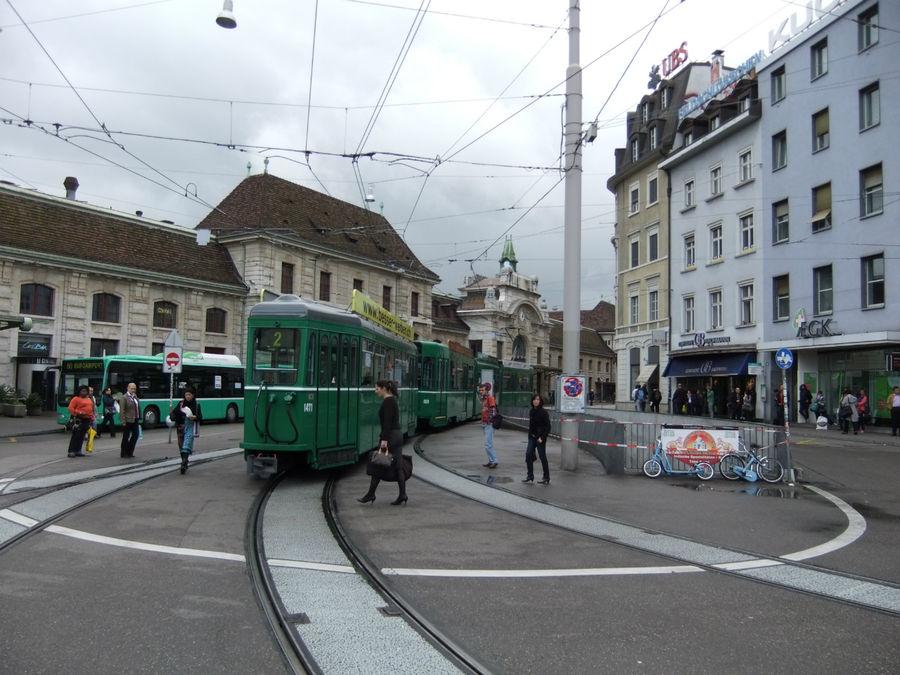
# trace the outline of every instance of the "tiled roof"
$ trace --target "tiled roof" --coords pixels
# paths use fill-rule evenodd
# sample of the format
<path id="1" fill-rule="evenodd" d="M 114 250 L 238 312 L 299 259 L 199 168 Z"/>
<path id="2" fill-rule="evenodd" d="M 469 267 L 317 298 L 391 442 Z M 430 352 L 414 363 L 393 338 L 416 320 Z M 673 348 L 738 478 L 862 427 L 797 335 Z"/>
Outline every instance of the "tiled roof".
<path id="1" fill-rule="evenodd" d="M 460 307 L 461 299 L 452 296 L 435 293 L 432 296 L 434 308 L 438 311 L 433 311 L 432 319 L 434 327 L 442 330 L 459 332 L 468 335 L 469 331 L 469 326 L 459 318 L 456 312 Z"/>
<path id="2" fill-rule="evenodd" d="M 297 240 L 315 247 L 364 259 L 390 267 L 402 268 L 409 272 L 437 282 L 439 277 L 422 264 L 385 218 L 376 213 L 266 173 L 247 177 L 200 223 L 199 227 L 208 228 L 218 235 L 247 234 L 263 231 Z"/>
<path id="3" fill-rule="evenodd" d="M 227 250 L 214 241 L 202 246 L 197 244 L 194 231 L 122 213 L 110 211 L 71 200 L 51 196 L 6 185 L 0 185 L 0 246 L 18 250 L 35 257 L 68 259 L 78 266 L 87 265 L 99 271 L 105 268 L 124 268 L 140 272 L 178 277 L 186 281 L 197 280 L 232 286 L 235 292 L 243 292 L 245 288 Z"/>
<path id="4" fill-rule="evenodd" d="M 594 330 L 582 327 L 580 334 L 580 350 L 582 354 L 587 353 L 592 353 L 602 357 L 615 358 L 616 354 Z M 549 340 L 551 348 L 563 349 L 563 327 L 561 323 L 553 323 L 551 327 Z"/>
<path id="5" fill-rule="evenodd" d="M 613 333 L 615 330 L 615 305 L 601 300 L 592 310 L 581 310 L 580 315 L 580 322 L 583 328 L 590 328 L 600 333 Z M 551 311 L 549 314 L 551 318 L 563 321 L 563 311 Z"/>

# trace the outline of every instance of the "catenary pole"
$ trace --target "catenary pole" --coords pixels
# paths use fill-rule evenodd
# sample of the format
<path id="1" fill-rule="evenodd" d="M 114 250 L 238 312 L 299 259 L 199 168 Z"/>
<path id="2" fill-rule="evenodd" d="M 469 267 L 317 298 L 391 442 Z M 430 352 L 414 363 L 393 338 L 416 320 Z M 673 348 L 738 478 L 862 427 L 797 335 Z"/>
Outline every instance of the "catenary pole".
<path id="1" fill-rule="evenodd" d="M 582 81 L 580 64 L 580 15 L 579 0 L 569 0 L 569 62 L 566 73 L 565 157 L 564 260 L 563 375 L 577 375 L 580 351 L 580 273 L 582 154 Z M 560 469 L 574 472 L 578 465 L 578 421 L 564 418 L 561 427 L 562 442 Z"/>

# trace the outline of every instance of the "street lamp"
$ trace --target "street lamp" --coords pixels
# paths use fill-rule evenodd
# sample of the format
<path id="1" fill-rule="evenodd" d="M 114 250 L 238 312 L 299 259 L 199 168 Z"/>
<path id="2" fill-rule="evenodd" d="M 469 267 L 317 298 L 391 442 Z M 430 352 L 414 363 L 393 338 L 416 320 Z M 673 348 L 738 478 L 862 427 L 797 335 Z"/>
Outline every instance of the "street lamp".
<path id="1" fill-rule="evenodd" d="M 223 8 L 216 19 L 216 23 L 220 26 L 227 29 L 232 29 L 236 27 L 236 20 L 233 13 L 233 4 L 232 0 L 224 0 Z"/>

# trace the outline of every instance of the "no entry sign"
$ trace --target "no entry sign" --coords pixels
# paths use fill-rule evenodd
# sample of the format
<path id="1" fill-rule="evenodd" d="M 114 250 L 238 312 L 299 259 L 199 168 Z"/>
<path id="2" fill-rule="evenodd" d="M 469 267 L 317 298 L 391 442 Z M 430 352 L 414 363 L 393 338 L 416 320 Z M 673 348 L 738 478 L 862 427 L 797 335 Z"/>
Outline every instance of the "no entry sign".
<path id="1" fill-rule="evenodd" d="M 169 348 L 164 351 L 163 368 L 163 372 L 168 373 L 182 373 L 182 350 L 179 348 Z"/>

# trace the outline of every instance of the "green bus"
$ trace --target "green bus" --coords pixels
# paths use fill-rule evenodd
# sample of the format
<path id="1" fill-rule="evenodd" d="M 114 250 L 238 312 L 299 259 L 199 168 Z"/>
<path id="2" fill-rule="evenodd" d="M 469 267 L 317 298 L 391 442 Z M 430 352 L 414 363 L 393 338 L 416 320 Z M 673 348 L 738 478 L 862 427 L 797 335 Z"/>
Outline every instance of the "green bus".
<path id="1" fill-rule="evenodd" d="M 57 398 L 57 422 L 64 425 L 69 417 L 68 404 L 81 385 L 93 386 L 95 396 L 99 397 L 108 385 L 117 399 L 125 392 L 129 383 L 134 382 L 137 386 L 137 395 L 141 403 L 144 426 L 154 427 L 169 414 L 171 374 L 163 373 L 163 355 L 115 355 L 67 359 L 62 360 Z M 244 400 L 244 370 L 237 356 L 191 352 L 184 352 L 182 372 L 174 374 L 174 401 L 181 400 L 186 387 L 192 387 L 201 403 L 204 421 L 221 420 L 233 423 L 243 416 Z"/>

